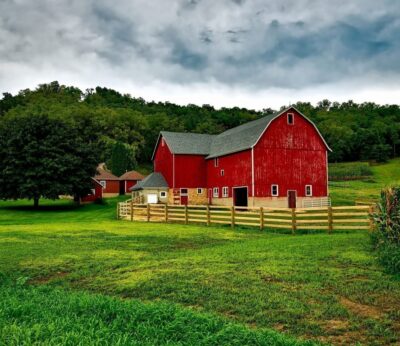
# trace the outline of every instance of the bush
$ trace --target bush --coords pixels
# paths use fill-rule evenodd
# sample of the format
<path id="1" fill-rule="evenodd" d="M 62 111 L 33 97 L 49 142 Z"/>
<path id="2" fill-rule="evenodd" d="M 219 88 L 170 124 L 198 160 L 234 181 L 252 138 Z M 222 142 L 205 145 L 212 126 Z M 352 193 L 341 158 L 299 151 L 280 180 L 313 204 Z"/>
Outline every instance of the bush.
<path id="1" fill-rule="evenodd" d="M 375 227 L 375 231 L 371 236 L 377 250 L 380 261 L 390 273 L 400 273 L 400 187 L 391 187 L 382 191 L 380 201 L 377 205 L 377 210 L 374 215 Z"/>
<path id="2" fill-rule="evenodd" d="M 361 179 L 368 176 L 372 176 L 373 173 L 368 163 L 360 162 L 356 162 L 352 163 L 329 164 L 329 180 L 333 181 L 337 181 L 354 180 Z"/>

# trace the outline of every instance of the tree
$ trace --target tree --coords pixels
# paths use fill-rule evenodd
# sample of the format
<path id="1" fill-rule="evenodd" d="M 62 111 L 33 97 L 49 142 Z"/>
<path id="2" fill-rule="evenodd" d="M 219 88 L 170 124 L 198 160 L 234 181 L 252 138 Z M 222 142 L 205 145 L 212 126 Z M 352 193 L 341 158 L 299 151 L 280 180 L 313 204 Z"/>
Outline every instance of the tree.
<path id="1" fill-rule="evenodd" d="M 0 124 L 0 199 L 15 199 L 26 198 L 34 200 L 34 206 L 38 207 L 40 198 L 56 199 L 62 194 L 80 197 L 88 193 L 91 188 L 91 177 L 96 173 L 97 160 L 95 148 L 81 137 L 78 130 L 61 120 L 42 115 L 24 115 L 26 116 L 6 117 Z"/>
<path id="2" fill-rule="evenodd" d="M 121 142 L 117 141 L 117 142 L 113 143 L 111 155 L 111 159 L 108 165 L 115 176 L 120 176 L 127 171 L 132 169 L 136 167 L 135 153 L 135 149 Z"/>

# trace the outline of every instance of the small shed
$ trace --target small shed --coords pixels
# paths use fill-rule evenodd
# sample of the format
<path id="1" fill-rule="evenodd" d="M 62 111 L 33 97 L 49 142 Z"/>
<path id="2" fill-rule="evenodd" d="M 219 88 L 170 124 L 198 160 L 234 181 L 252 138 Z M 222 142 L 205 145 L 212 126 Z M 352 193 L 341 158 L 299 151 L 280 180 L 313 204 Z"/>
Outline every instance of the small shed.
<path id="1" fill-rule="evenodd" d="M 129 189 L 132 193 L 132 201 L 139 203 L 151 203 L 149 204 L 158 203 L 168 203 L 168 192 L 169 188 L 168 184 L 165 179 L 161 173 L 152 173 Z"/>
<path id="2" fill-rule="evenodd" d="M 120 179 L 116 176 L 102 167 L 100 165 L 97 169 L 97 173 L 94 178 L 102 185 L 103 191 L 102 189 L 103 195 L 103 197 L 114 197 L 119 195 L 120 193 Z"/>
<path id="3" fill-rule="evenodd" d="M 83 203 L 87 203 L 94 202 L 94 201 L 102 199 L 103 195 L 103 188 L 99 181 L 94 178 L 90 178 L 92 179 L 92 187 L 91 192 L 87 195 L 81 198 L 81 202 Z"/>
<path id="4" fill-rule="evenodd" d="M 129 194 L 130 192 L 130 188 L 134 186 L 140 181 L 144 179 L 144 176 L 140 173 L 134 170 L 127 172 L 120 176 L 120 193 L 123 194 Z"/>

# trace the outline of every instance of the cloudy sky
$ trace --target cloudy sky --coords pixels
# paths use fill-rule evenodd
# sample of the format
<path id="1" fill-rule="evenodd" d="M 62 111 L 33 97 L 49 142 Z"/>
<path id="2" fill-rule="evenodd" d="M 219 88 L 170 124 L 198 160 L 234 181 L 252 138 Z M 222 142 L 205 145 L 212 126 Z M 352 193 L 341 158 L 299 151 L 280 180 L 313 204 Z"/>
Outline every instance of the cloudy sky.
<path id="1" fill-rule="evenodd" d="M 54 80 L 83 89 L 100 85 L 147 99 L 181 103 L 212 104 L 216 106 L 242 106 L 258 109 L 269 107 L 277 108 L 299 100 L 315 102 L 325 98 L 336 100 L 374 101 L 380 103 L 400 103 L 400 0 L 275 0 L 83 0 L 0 0 L 0 92 L 13 92 Z"/>

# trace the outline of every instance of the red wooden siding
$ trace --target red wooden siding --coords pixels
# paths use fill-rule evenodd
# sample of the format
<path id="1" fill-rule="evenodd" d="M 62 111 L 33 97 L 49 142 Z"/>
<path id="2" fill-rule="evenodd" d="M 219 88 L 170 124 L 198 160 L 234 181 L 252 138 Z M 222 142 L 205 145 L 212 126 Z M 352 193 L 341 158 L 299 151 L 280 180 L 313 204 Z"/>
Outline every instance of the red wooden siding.
<path id="1" fill-rule="evenodd" d="M 82 202 L 93 202 L 98 199 L 101 199 L 102 197 L 102 186 L 97 183 L 94 180 L 93 183 L 94 194 L 90 194 L 81 198 Z"/>
<path id="2" fill-rule="evenodd" d="M 288 190 L 296 190 L 298 197 L 305 197 L 305 185 L 312 185 L 312 195 L 316 197 L 327 196 L 327 175 L 326 148 L 321 138 L 312 124 L 294 111 L 289 111 L 294 114 L 294 125 L 287 124 L 287 113 L 283 114 L 272 122 L 257 144 L 254 148 L 254 171 L 255 193 L 255 197 L 267 197 L 271 196 L 271 184 L 279 184 L 279 197 L 286 197 Z"/>
<path id="3" fill-rule="evenodd" d="M 173 188 L 173 155 L 165 142 L 162 146 L 162 140 L 160 140 L 156 149 L 154 157 L 154 172 L 158 172 L 162 174 L 170 187 Z"/>
<path id="4" fill-rule="evenodd" d="M 130 192 L 130 188 L 137 184 L 138 180 L 126 180 L 124 181 L 125 193 L 129 193 Z"/>
<path id="5" fill-rule="evenodd" d="M 118 180 L 105 180 L 106 182 L 106 188 L 103 188 L 103 193 L 110 193 L 114 194 L 115 193 L 119 194 L 120 190 L 120 181 Z"/>
<path id="6" fill-rule="evenodd" d="M 229 187 L 229 197 L 232 197 L 232 187 L 239 187 L 246 186 L 248 187 L 249 195 L 251 195 L 251 150 L 247 150 L 241 152 L 221 157 L 218 158 L 218 167 L 214 167 L 214 159 L 207 160 L 207 183 L 209 188 L 219 187 L 219 197 L 222 197 L 222 187 Z M 224 175 L 221 177 L 221 170 L 224 170 Z"/>
<path id="7" fill-rule="evenodd" d="M 199 155 L 175 155 L 175 188 L 191 188 L 206 187 L 206 165 L 205 156 Z"/>

